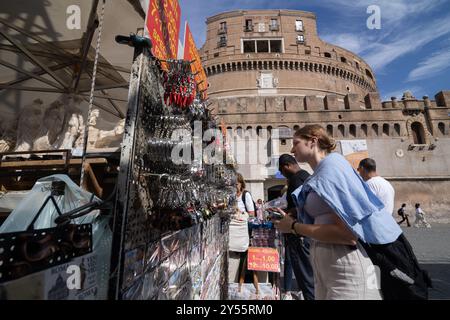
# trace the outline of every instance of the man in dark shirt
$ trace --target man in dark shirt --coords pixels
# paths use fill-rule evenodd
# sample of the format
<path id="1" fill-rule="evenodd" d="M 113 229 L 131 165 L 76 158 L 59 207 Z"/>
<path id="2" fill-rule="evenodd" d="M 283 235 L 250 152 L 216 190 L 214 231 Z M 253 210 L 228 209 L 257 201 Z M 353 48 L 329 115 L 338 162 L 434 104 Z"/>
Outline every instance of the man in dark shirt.
<path id="1" fill-rule="evenodd" d="M 286 255 L 285 260 L 284 289 L 290 292 L 292 279 L 292 270 L 294 271 L 298 286 L 302 291 L 305 300 L 314 300 L 314 284 L 313 271 L 310 262 L 309 254 L 310 240 L 304 237 L 299 237 L 293 234 L 285 234 L 285 247 Z M 294 157 L 288 154 L 282 154 L 279 159 L 279 170 L 282 175 L 288 179 L 288 187 L 286 195 L 287 203 L 287 208 L 286 212 L 297 219 L 297 212 L 292 197 L 292 192 L 302 185 L 310 175 L 307 171 L 301 169 Z"/>

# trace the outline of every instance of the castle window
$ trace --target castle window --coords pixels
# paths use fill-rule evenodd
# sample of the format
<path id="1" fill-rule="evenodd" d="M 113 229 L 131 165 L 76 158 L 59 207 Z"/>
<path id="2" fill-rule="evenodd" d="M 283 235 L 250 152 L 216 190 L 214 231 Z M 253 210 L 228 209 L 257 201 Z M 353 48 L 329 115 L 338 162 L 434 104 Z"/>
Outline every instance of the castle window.
<path id="1" fill-rule="evenodd" d="M 261 126 L 257 126 L 256 131 L 257 135 L 260 136 L 262 132 L 262 127 Z"/>
<path id="2" fill-rule="evenodd" d="M 438 128 L 440 135 L 445 135 L 445 124 L 441 122 L 438 124 Z"/>
<path id="3" fill-rule="evenodd" d="M 253 30 L 253 23 L 251 19 L 246 19 L 245 22 L 245 26 L 244 31 L 247 32 L 252 32 Z"/>
<path id="4" fill-rule="evenodd" d="M 294 132 L 298 131 L 300 127 L 297 125 L 296 124 L 293 128 Z"/>
<path id="5" fill-rule="evenodd" d="M 423 126 L 422 123 L 418 122 L 414 122 L 411 126 L 411 131 L 413 139 L 414 144 L 425 144 L 425 131 Z"/>
<path id="6" fill-rule="evenodd" d="M 351 124 L 349 128 L 349 133 L 351 137 L 355 138 L 356 136 L 356 126 L 353 124 Z"/>
<path id="7" fill-rule="evenodd" d="M 287 144 L 286 139 L 281 139 L 281 145 L 286 145 Z"/>
<path id="8" fill-rule="evenodd" d="M 273 53 L 282 53 L 282 41 L 280 40 L 271 40 L 270 43 L 270 52 Z"/>
<path id="9" fill-rule="evenodd" d="M 373 124 L 372 127 L 372 136 L 378 136 L 378 126 L 377 124 Z"/>
<path id="10" fill-rule="evenodd" d="M 242 137 L 243 132 L 242 127 L 241 128 L 240 126 L 236 128 L 236 132 L 239 137 Z"/>
<path id="11" fill-rule="evenodd" d="M 326 58 L 331 58 L 331 54 L 327 52 L 325 52 L 324 55 Z"/>
<path id="12" fill-rule="evenodd" d="M 347 63 L 347 59 L 345 57 L 341 57 L 341 62 L 346 63 Z"/>
<path id="13" fill-rule="evenodd" d="M 304 43 L 304 36 L 302 35 L 297 35 L 297 43 Z M 307 54 L 308 54 L 308 53 L 304 52 Z M 310 55 L 310 50 L 309 52 Z"/>
<path id="14" fill-rule="evenodd" d="M 227 39 L 225 35 L 222 35 L 222 37 L 221 35 L 218 43 L 218 47 L 226 47 L 227 45 Z"/>
<path id="15" fill-rule="evenodd" d="M 272 155 L 272 139 L 271 141 L 272 127 L 270 126 L 268 126 L 267 129 L 269 139 L 268 140 L 267 149 L 267 153 L 268 157 L 271 157 Z"/>
<path id="16" fill-rule="evenodd" d="M 271 19 L 270 26 L 270 31 L 278 31 L 279 29 L 278 20 L 276 19 Z"/>
<path id="17" fill-rule="evenodd" d="M 365 71 L 367 76 L 373 80 L 373 77 L 371 73 L 367 68 Z"/>
<path id="18" fill-rule="evenodd" d="M 226 22 L 221 22 L 220 25 L 218 32 L 219 34 L 226 33 L 227 31 L 227 26 Z"/>
<path id="19" fill-rule="evenodd" d="M 245 53 L 255 53 L 256 51 L 256 45 L 254 40 L 251 40 L 247 41 L 243 41 L 244 54 Z"/>
<path id="20" fill-rule="evenodd" d="M 368 129 L 366 124 L 362 124 L 361 127 L 361 131 L 363 136 L 367 136 L 368 132 Z"/>
<path id="21" fill-rule="evenodd" d="M 303 31 L 303 21 L 301 20 L 296 20 L 295 26 L 295 30 L 298 31 Z"/>
<path id="22" fill-rule="evenodd" d="M 360 70 L 358 69 L 360 69 L 359 64 L 356 60 L 355 63 L 356 69 Z"/>
<path id="23" fill-rule="evenodd" d="M 331 125 L 327 125 L 327 134 L 332 137 L 333 135 L 333 126 Z"/>
<path id="24" fill-rule="evenodd" d="M 258 40 L 257 43 L 257 52 L 260 53 L 268 53 L 269 51 L 269 41 L 267 40 Z"/>
<path id="25" fill-rule="evenodd" d="M 400 126 L 397 122 L 395 125 L 394 123 L 394 131 L 396 136 L 400 136 Z"/>
<path id="26" fill-rule="evenodd" d="M 345 135 L 345 129 L 344 125 L 340 124 L 342 125 L 338 125 L 338 131 L 339 137 L 344 137 Z"/>
<path id="27" fill-rule="evenodd" d="M 389 124 L 383 124 L 383 135 L 385 136 L 389 136 Z"/>

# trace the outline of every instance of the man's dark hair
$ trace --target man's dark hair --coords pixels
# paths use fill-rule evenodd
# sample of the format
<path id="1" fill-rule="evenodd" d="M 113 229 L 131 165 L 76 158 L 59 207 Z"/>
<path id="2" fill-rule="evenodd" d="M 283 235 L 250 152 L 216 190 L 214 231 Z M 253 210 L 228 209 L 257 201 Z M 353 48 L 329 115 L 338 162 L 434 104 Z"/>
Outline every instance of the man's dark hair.
<path id="1" fill-rule="evenodd" d="M 374 160 L 370 158 L 362 159 L 358 166 L 363 168 L 368 172 L 375 172 L 376 170 L 376 164 L 375 160 Z"/>
<path id="2" fill-rule="evenodd" d="M 281 171 L 282 166 L 290 164 L 293 164 L 298 165 L 297 161 L 295 159 L 292 155 L 286 154 L 284 154 L 279 157 L 279 170 Z"/>

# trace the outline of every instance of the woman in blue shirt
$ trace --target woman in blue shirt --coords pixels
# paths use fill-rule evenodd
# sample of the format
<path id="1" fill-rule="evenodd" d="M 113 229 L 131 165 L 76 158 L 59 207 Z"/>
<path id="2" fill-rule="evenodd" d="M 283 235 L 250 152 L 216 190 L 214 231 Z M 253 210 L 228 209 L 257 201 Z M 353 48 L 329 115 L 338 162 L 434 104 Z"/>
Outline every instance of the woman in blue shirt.
<path id="1" fill-rule="evenodd" d="M 275 224 L 282 233 L 291 233 L 311 238 L 311 263 L 314 269 L 315 297 L 319 300 L 350 299 L 367 300 L 382 300 L 379 274 L 358 239 L 368 243 L 383 244 L 395 241 L 402 231 L 381 202 L 373 193 L 344 157 L 332 152 L 336 147 L 334 142 L 320 125 L 310 125 L 300 129 L 294 135 L 292 152 L 297 161 L 309 163 L 315 173 L 299 188 L 293 194 L 293 199 L 296 204 L 298 215 L 298 221 L 286 216 Z"/>

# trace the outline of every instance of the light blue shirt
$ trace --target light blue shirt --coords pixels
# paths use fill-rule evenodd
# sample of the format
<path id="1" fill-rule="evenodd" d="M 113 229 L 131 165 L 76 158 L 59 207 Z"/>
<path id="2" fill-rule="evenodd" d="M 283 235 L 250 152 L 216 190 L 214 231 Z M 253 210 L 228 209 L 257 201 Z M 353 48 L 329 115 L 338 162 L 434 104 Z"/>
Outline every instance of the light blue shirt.
<path id="1" fill-rule="evenodd" d="M 309 177 L 302 186 L 295 190 L 292 194 L 293 199 L 296 206 L 299 220 L 306 224 L 313 224 L 314 222 L 310 215 L 303 209 L 309 192 L 314 191 L 325 201 L 353 232 L 356 236 L 366 243 L 375 244 L 385 244 L 394 242 L 401 235 L 402 231 L 392 216 L 386 209 L 383 204 L 344 157 L 337 153 L 332 153 L 322 160 L 316 168 L 314 174 Z"/>

